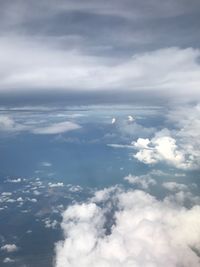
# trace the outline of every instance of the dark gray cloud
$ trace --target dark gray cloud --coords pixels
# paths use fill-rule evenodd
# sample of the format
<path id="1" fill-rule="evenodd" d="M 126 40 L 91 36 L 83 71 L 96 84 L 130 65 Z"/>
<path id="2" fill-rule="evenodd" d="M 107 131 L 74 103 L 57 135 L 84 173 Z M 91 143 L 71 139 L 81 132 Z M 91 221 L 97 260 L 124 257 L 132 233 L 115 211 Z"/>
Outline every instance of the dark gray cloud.
<path id="1" fill-rule="evenodd" d="M 0 1 L 0 79 L 0 93 L 23 91 L 23 95 L 29 91 L 60 90 L 70 92 L 77 91 L 111 91 L 116 88 L 121 95 L 123 91 L 144 91 L 147 87 L 157 92 L 158 96 L 165 93 L 163 88 L 177 91 L 180 96 L 180 87 L 185 84 L 185 80 L 181 81 L 181 76 L 195 80 L 183 89 L 185 96 L 185 91 L 192 91 L 196 99 L 196 92 L 200 82 L 198 78 L 199 68 L 198 64 L 200 36 L 199 32 L 200 18 L 200 2 L 196 0 L 189 1 L 183 0 L 170 0 L 166 2 L 157 0 L 141 1 L 137 0 L 81 1 L 60 0 L 56 1 L 50 0 L 35 1 L 31 0 Z M 152 64 L 147 72 L 144 66 L 148 64 L 149 56 L 153 62 L 155 55 L 161 66 L 167 68 L 160 72 L 159 67 Z M 183 63 L 194 67 L 184 71 Z M 165 56 L 167 50 L 172 51 L 168 55 L 172 62 Z M 160 79 L 155 79 L 156 72 Z M 190 52 L 185 48 L 190 48 Z M 179 56 L 175 57 L 178 52 Z"/>

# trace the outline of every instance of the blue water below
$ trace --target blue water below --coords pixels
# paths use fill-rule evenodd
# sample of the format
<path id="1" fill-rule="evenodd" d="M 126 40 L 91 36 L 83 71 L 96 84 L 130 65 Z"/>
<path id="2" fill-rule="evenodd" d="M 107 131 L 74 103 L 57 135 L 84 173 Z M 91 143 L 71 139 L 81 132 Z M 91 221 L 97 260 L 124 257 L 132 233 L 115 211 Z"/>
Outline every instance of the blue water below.
<path id="1" fill-rule="evenodd" d="M 0 211 L 0 245 L 16 243 L 19 249 L 8 257 L 16 259 L 14 263 L 2 263 L 7 255 L 4 251 L 0 251 L 0 266 L 9 266 L 50 267 L 53 263 L 55 241 L 62 240 L 62 233 L 58 224 L 55 228 L 45 228 L 45 219 L 61 221 L 61 213 L 68 205 L 75 201 L 83 201 L 92 195 L 95 190 L 119 184 L 129 188 L 129 185 L 122 179 L 130 173 L 136 175 L 145 174 L 156 168 L 169 172 L 171 175 L 157 177 L 158 185 L 162 183 L 164 179 L 168 181 L 174 180 L 186 183 L 196 182 L 199 186 L 199 173 L 188 173 L 183 177 L 173 177 L 174 170 L 164 166 L 146 166 L 133 158 L 134 149 L 128 148 L 113 148 L 107 144 L 121 144 L 128 145 L 140 135 L 140 133 L 123 132 L 123 128 L 111 124 L 112 117 L 116 117 L 123 122 L 129 114 L 136 115 L 138 123 L 146 127 L 154 127 L 158 129 L 163 127 L 162 112 L 152 109 L 146 110 L 133 107 L 122 109 L 101 109 L 79 110 L 82 116 L 78 116 L 70 120 L 81 125 L 80 129 L 62 134 L 52 135 L 38 135 L 27 132 L 13 133 L 3 133 L 0 137 L 0 193 L 9 192 L 13 194 L 8 197 L 16 200 L 20 198 L 26 199 L 21 205 L 20 201 L 0 203 L 2 207 L 8 206 Z M 4 115 L 14 116 L 19 121 L 26 123 L 31 119 L 44 119 L 48 122 L 58 122 L 64 119 L 69 121 L 68 115 L 75 114 L 74 110 L 62 111 L 63 116 L 57 116 L 61 111 L 46 112 L 3 112 Z M 159 197 L 165 194 L 159 186 L 153 189 L 153 193 Z M 49 187 L 49 183 L 59 183 L 64 185 L 59 187 Z M 20 183 L 13 183 L 8 180 L 21 178 Z M 76 191 L 73 186 L 79 185 L 81 189 Z M 26 200 L 36 198 L 36 203 Z M 44 162 L 48 162 L 50 166 L 44 166 Z"/>

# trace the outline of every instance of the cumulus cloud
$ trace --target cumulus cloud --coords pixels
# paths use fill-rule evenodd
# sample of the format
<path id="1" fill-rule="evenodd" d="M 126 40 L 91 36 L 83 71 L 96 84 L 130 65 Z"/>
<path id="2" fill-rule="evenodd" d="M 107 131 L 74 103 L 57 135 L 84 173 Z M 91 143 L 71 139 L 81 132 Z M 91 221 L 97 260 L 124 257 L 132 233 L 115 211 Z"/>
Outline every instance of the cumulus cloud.
<path id="1" fill-rule="evenodd" d="M 58 227 L 58 222 L 55 220 L 51 220 L 50 218 L 46 218 L 43 220 L 45 227 L 45 228 L 49 228 L 56 229 L 57 225 Z"/>
<path id="2" fill-rule="evenodd" d="M 182 184 L 175 182 L 164 182 L 163 185 L 163 187 L 170 191 L 176 191 L 187 190 L 188 187 L 184 184 Z"/>
<path id="3" fill-rule="evenodd" d="M 2 251 L 5 251 L 9 253 L 17 251 L 19 248 L 14 244 L 6 244 L 7 245 L 3 245 L 1 248 Z"/>
<path id="4" fill-rule="evenodd" d="M 48 183 L 48 186 L 51 188 L 59 187 L 63 187 L 64 186 L 63 182 L 51 183 L 52 182 Z"/>
<path id="5" fill-rule="evenodd" d="M 198 267 L 200 263 L 199 253 L 200 251 L 200 243 L 199 239 L 200 233 L 200 206 L 196 205 L 190 208 L 186 208 L 179 204 L 165 200 L 161 201 L 142 191 L 125 191 L 121 189 L 116 191 L 112 197 L 109 192 L 104 191 L 100 194 L 100 199 L 104 205 L 100 205 L 92 200 L 86 203 L 70 206 L 63 214 L 63 221 L 61 225 L 64 233 L 65 240 L 61 241 L 56 244 L 56 250 L 55 267 L 76 267 L 80 266 L 87 267 L 94 266 L 101 267 L 152 266 L 169 266 L 173 267 L 180 266 L 187 267 L 189 266 Z M 107 221 L 107 217 L 114 222 L 110 227 Z M 108 216 L 107 212 L 111 207 L 114 212 Z M 108 194 L 110 201 L 106 201 Z"/>
<path id="6" fill-rule="evenodd" d="M 3 263 L 14 263 L 15 261 L 15 260 L 8 257 L 6 257 L 3 261 Z"/>
<path id="7" fill-rule="evenodd" d="M 165 161 L 175 166 L 179 167 L 186 168 L 188 165 L 185 158 L 184 152 L 179 150 L 177 144 L 176 145 L 176 140 L 169 135 L 170 134 L 166 135 L 165 136 L 163 132 L 158 132 L 155 137 L 150 140 L 148 139 L 139 139 L 134 143 L 133 144 L 135 148 L 139 149 L 139 152 L 138 152 L 133 156 L 137 159 L 147 164 L 154 164 L 159 162 L 160 161 Z"/>
<path id="8" fill-rule="evenodd" d="M 188 156 L 188 161 L 192 162 L 192 166 L 197 169 L 200 165 L 200 104 L 195 104 L 197 105 L 192 105 L 186 106 L 188 105 L 181 106 L 171 109 L 167 115 L 167 117 L 170 123 L 172 123 L 175 127 L 174 133 L 173 133 L 175 137 L 179 142 L 180 146 L 185 152 Z"/>
<path id="9" fill-rule="evenodd" d="M 154 134 L 155 135 L 151 139 L 147 138 L 138 138 L 137 141 L 132 142 L 133 147 L 139 151 L 133 156 L 138 160 L 146 164 L 155 164 L 159 162 L 165 162 L 175 167 L 182 169 L 199 169 L 200 163 L 200 106 L 198 103 L 197 105 L 185 106 L 185 108 L 181 107 L 171 109 L 167 115 L 167 122 L 171 124 L 171 129 L 163 129 Z"/>
<path id="10" fill-rule="evenodd" d="M 140 150 L 133 156 L 137 159 L 142 162 L 146 164 L 155 164 L 159 162 L 165 162 L 175 167 L 183 169 L 192 168 L 194 167 L 192 159 L 187 151 L 184 150 L 183 147 L 177 145 L 177 143 L 176 139 L 172 137 L 170 132 L 166 129 L 156 133 L 154 137 L 151 139 L 146 139 L 140 138 L 135 142 L 132 143 L 134 147 L 138 150 Z"/>
<path id="11" fill-rule="evenodd" d="M 124 180 L 129 182 L 131 184 L 136 185 L 142 188 L 143 189 L 148 189 L 150 185 L 151 186 L 156 184 L 156 183 L 155 179 L 151 178 L 151 176 L 150 175 L 146 175 L 136 176 L 129 174 L 128 176 L 124 177 Z"/>

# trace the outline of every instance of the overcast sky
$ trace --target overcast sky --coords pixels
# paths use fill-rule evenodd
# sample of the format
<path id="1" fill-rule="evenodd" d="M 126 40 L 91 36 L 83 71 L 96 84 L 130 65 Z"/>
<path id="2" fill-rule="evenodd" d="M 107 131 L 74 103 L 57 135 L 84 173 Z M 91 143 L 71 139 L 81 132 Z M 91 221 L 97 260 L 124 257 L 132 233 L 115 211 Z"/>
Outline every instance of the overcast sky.
<path id="1" fill-rule="evenodd" d="M 198 100 L 200 96 L 200 63 L 199 59 L 200 53 L 200 0 L 170 0 L 166 1 L 154 0 L 101 0 L 75 0 L 39 0 L 0 0 L 0 86 L 1 104 L 10 98 L 17 99 L 37 98 L 42 99 L 54 99 L 60 95 L 70 96 L 74 101 L 78 103 L 85 99 L 92 103 L 108 101 L 119 101 L 127 102 L 134 99 L 143 99 L 147 101 L 151 98 L 189 101 Z"/>

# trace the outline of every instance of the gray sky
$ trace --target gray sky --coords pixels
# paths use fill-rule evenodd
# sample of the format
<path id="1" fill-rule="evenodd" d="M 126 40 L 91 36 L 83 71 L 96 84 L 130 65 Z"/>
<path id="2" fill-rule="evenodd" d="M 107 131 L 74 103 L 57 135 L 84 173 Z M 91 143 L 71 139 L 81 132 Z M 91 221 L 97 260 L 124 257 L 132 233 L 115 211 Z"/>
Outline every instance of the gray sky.
<path id="1" fill-rule="evenodd" d="M 158 99 L 195 100 L 200 99 L 200 69 L 199 60 L 200 50 L 199 46 L 200 40 L 200 0 L 170 0 L 166 1 L 154 0 L 104 0 L 100 1 L 76 0 L 59 0 L 55 1 L 51 0 L 0 0 L 0 87 L 1 103 L 9 98 L 40 98 L 49 99 L 55 95 L 69 95 L 81 102 L 86 98 L 93 102 L 108 100 L 124 99 L 124 103 L 131 99 L 146 99 L 153 95 Z"/>

